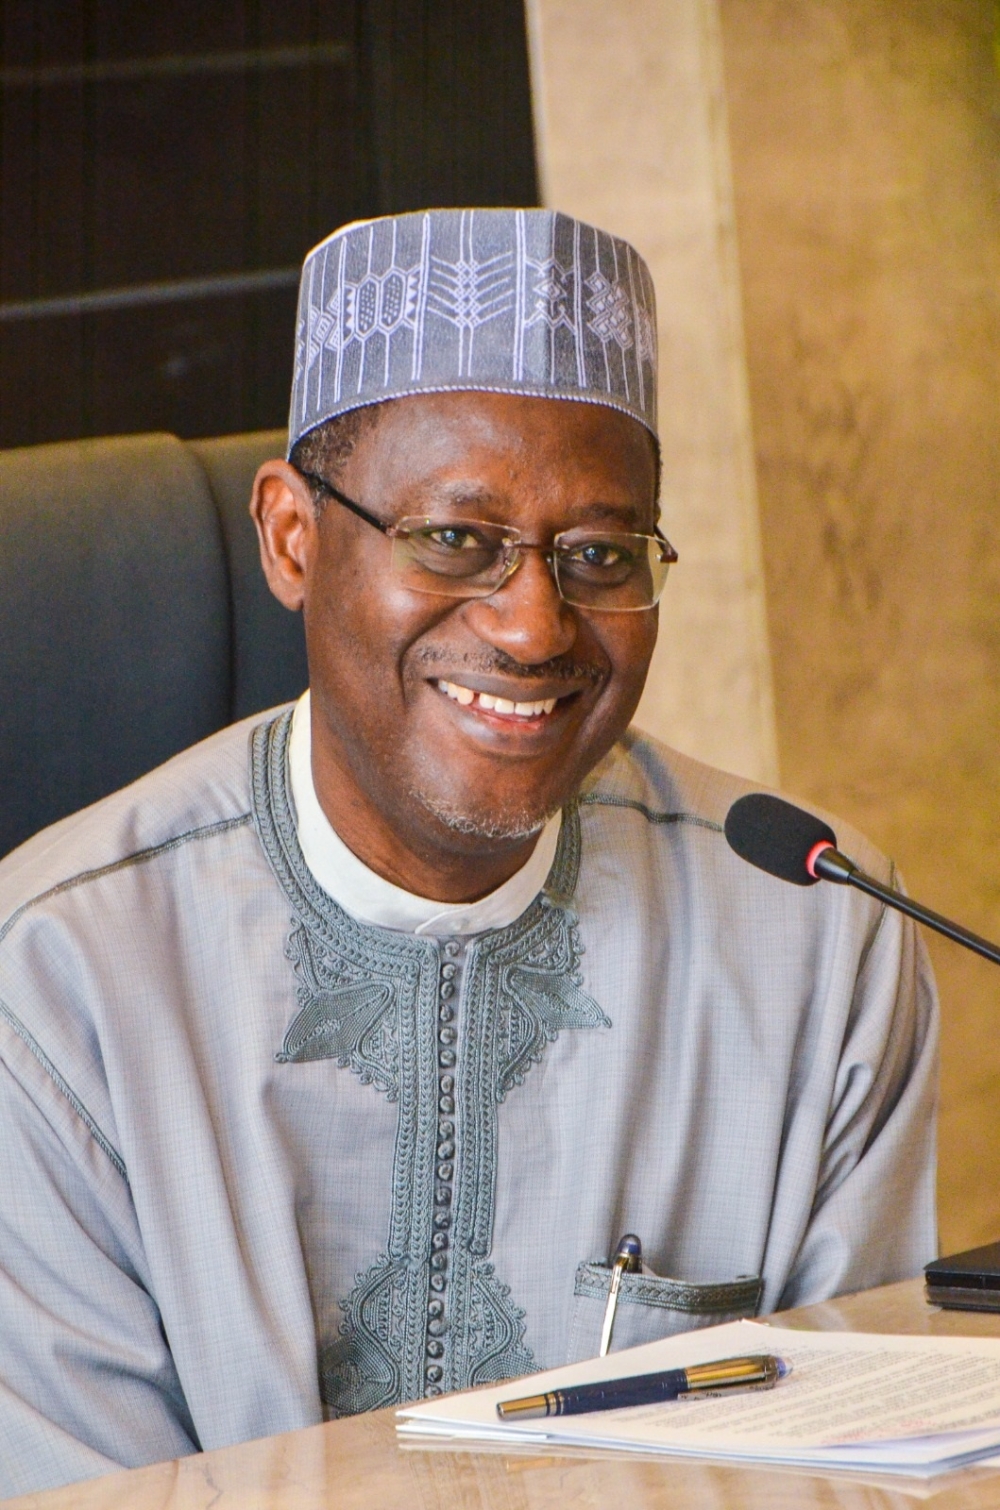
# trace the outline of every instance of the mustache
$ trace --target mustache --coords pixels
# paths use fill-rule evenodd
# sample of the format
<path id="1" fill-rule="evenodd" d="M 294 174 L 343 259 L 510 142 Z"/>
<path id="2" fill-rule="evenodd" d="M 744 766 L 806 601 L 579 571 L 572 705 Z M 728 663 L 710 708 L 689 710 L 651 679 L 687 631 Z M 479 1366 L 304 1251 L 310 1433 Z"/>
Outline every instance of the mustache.
<path id="1" fill-rule="evenodd" d="M 482 655 L 456 654 L 434 647 L 423 647 L 417 658 L 421 665 L 432 668 L 445 663 L 449 670 L 464 670 L 483 675 L 498 674 L 524 680 L 554 679 L 574 682 L 585 681 L 596 685 L 605 679 L 605 668 L 592 663 L 561 657 L 555 657 L 544 662 L 526 665 L 498 650 Z"/>

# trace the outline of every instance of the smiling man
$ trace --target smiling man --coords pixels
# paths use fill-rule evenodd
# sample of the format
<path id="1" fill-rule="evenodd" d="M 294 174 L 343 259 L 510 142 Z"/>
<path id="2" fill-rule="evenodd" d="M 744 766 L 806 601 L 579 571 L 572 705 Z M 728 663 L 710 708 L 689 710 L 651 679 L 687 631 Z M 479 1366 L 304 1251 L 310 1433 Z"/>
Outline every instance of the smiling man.
<path id="1" fill-rule="evenodd" d="M 366 420 L 331 483 L 325 427 L 293 447 L 294 466 L 271 462 L 259 475 L 254 504 L 271 588 L 290 607 L 304 609 L 311 674 L 312 771 L 321 808 L 343 842 L 373 870 L 411 893 L 466 903 L 491 892 L 527 862 L 550 819 L 550 861 L 562 807 L 625 730 L 638 702 L 656 637 L 655 601 L 665 581 L 672 548 L 654 532 L 657 460 L 654 440 L 635 420 L 608 406 L 484 392 L 413 395 L 355 412 Z"/>
<path id="2" fill-rule="evenodd" d="M 934 1253 L 933 1123 L 936 1029 L 933 987 L 911 924 L 850 890 L 783 886 L 734 857 L 720 825 L 745 783 L 677 755 L 630 729 L 656 639 L 657 605 L 674 553 L 658 529 L 654 311 L 648 270 L 617 238 L 546 211 L 432 211 L 344 228 L 309 255 L 303 275 L 288 457 L 262 466 L 251 503 L 271 590 L 305 617 L 311 687 L 302 701 L 223 732 L 113 797 L 32 840 L 0 866 L 0 1484 L 9 1493 L 216 1446 L 585 1357 L 597 1352 L 617 1240 L 638 1233 L 647 1271 L 624 1275 L 614 1346 L 913 1274 Z M 877 875 L 891 870 L 861 837 L 841 829 L 841 844 Z"/>

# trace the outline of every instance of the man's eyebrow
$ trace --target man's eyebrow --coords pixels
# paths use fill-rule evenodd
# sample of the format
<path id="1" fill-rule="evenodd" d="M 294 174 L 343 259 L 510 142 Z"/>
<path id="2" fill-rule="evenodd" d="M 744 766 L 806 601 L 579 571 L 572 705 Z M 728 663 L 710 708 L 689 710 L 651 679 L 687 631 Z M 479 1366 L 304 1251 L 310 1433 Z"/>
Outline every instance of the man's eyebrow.
<path id="1" fill-rule="evenodd" d="M 504 495 L 487 488 L 468 484 L 456 483 L 431 488 L 421 507 L 445 506 L 451 508 L 471 510 L 479 509 L 503 516 L 510 508 L 509 500 Z M 585 524 L 600 523 L 623 525 L 633 529 L 641 527 L 649 511 L 647 503 L 625 500 L 615 503 L 600 498 L 586 503 L 576 504 L 573 514 Z M 574 528 L 574 521 L 567 519 L 566 528 Z M 655 504 L 650 509 L 655 513 Z"/>
<path id="2" fill-rule="evenodd" d="M 582 511 L 589 520 L 607 520 L 611 522 L 636 521 L 646 512 L 645 506 L 631 501 L 615 504 L 604 501 L 596 501 L 583 507 Z"/>
<path id="3" fill-rule="evenodd" d="M 619 503 L 612 503 L 605 500 L 596 500 L 580 506 L 575 512 L 575 517 L 563 527 L 567 529 L 603 528 L 623 532 L 647 533 L 654 528 L 658 517 L 658 511 L 655 501 L 623 501 Z"/>
<path id="4" fill-rule="evenodd" d="M 507 504 L 503 496 L 487 488 L 465 483 L 444 483 L 428 490 L 430 500 L 434 503 L 463 508 L 496 508 L 503 509 Z"/>

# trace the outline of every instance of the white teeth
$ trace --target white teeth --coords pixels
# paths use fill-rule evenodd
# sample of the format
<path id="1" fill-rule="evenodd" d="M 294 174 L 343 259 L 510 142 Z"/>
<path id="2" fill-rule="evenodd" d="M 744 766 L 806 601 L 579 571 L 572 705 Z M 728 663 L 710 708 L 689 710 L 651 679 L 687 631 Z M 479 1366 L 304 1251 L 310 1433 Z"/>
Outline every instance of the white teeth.
<path id="1" fill-rule="evenodd" d="M 473 702 L 476 694 L 471 689 L 445 681 L 438 681 L 438 687 L 448 696 L 462 705 L 467 706 Z"/>
<path id="2" fill-rule="evenodd" d="M 485 693 L 478 693 L 462 685 L 439 679 L 437 684 L 439 689 L 451 699 L 463 706 L 468 706 L 477 701 L 481 708 L 503 714 L 524 717 L 547 715 L 553 711 L 557 702 L 556 698 L 527 702 L 519 702 Z"/>

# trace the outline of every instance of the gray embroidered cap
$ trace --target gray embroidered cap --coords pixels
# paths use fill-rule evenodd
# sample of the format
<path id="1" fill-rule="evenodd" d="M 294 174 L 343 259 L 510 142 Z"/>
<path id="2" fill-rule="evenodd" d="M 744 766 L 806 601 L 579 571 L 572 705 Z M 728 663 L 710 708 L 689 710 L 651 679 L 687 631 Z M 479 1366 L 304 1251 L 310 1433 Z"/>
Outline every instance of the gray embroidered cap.
<path id="1" fill-rule="evenodd" d="M 602 403 L 629 413 L 656 434 L 656 327 L 653 283 L 645 262 L 627 242 L 560 213 L 543 209 L 428 210 L 352 224 L 334 233 L 307 255 L 301 276 L 288 448 L 314 427 L 347 410 L 407 394 L 474 389 Z"/>

